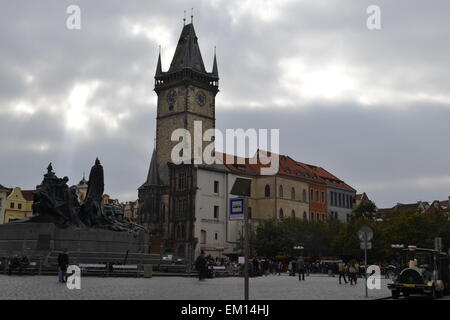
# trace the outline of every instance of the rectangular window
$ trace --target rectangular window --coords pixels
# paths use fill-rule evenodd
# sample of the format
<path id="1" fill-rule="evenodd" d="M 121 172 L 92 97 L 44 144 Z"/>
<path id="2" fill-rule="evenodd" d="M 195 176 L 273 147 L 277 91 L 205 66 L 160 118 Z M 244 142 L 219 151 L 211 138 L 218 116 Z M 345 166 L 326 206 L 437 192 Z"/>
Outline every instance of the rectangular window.
<path id="1" fill-rule="evenodd" d="M 252 219 L 252 208 L 250 207 L 248 207 L 248 219 Z"/>
<path id="2" fill-rule="evenodd" d="M 214 181 L 214 193 L 219 193 L 219 183 L 218 181 Z"/>
<path id="3" fill-rule="evenodd" d="M 19 203 L 18 205 L 18 209 L 21 210 L 22 208 L 22 204 Z"/>
<path id="4" fill-rule="evenodd" d="M 205 230 L 201 230 L 201 244 L 206 244 L 206 232 Z"/>
<path id="5" fill-rule="evenodd" d="M 13 209 L 14 209 L 14 204 L 12 201 L 10 204 L 10 208 Z"/>
<path id="6" fill-rule="evenodd" d="M 323 191 L 321 194 L 322 199 L 322 203 L 325 203 L 325 194 Z"/>
<path id="7" fill-rule="evenodd" d="M 219 219 L 219 206 L 214 206 L 214 219 Z"/>
<path id="8" fill-rule="evenodd" d="M 218 240 L 218 233 L 215 233 L 215 240 Z"/>

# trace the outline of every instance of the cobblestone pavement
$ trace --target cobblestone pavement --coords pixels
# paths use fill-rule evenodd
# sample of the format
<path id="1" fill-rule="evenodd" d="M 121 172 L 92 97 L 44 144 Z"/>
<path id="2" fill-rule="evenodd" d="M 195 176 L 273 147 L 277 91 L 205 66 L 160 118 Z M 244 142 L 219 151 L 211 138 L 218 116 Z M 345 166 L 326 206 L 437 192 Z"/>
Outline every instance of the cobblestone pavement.
<path id="1" fill-rule="evenodd" d="M 0 300 L 10 299 L 139 299 L 164 300 L 168 299 L 185 300 L 202 300 L 206 299 L 219 300 L 243 299 L 244 278 L 217 278 L 200 281 L 196 278 L 182 277 L 126 278 L 112 278 L 82 277 L 80 290 L 69 290 L 65 284 L 58 283 L 57 277 L 45 276 L 36 276 L 0 275 Z M 297 277 L 291 277 L 286 275 L 276 276 L 272 275 L 265 277 L 250 278 L 250 298 L 267 300 L 302 299 L 323 299 L 356 300 L 365 299 L 364 281 L 360 278 L 356 286 L 344 285 L 339 285 L 337 277 L 315 276 L 306 277 L 306 281 L 299 281 Z M 381 298 L 390 296 L 390 292 L 387 288 L 387 280 L 382 279 L 382 288 L 378 290 L 369 290 L 369 299 Z"/>

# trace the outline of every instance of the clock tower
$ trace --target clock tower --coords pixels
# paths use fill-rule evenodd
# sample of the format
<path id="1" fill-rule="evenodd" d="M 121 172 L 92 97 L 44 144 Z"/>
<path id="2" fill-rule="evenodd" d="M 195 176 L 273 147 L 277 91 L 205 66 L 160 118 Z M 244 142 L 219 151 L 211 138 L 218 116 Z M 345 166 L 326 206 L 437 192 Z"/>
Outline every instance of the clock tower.
<path id="1" fill-rule="evenodd" d="M 193 24 L 192 22 L 183 27 L 171 64 L 167 71 L 162 71 L 161 60 L 161 54 L 158 58 L 154 89 L 158 96 L 157 109 L 156 142 L 155 150 L 156 156 L 156 162 L 161 181 L 164 185 L 168 185 L 169 179 L 169 172 L 167 164 L 171 162 L 171 153 L 173 148 L 180 141 L 171 141 L 171 135 L 174 130 L 182 128 L 190 131 L 192 140 L 194 136 L 194 121 L 201 121 L 203 132 L 215 127 L 215 97 L 219 90 L 218 88 L 219 80 L 217 62 L 215 52 L 212 72 L 207 72 L 204 65 Z M 211 142 L 204 142 L 204 147 Z M 191 158 L 193 158 L 193 150 L 191 150 Z"/>

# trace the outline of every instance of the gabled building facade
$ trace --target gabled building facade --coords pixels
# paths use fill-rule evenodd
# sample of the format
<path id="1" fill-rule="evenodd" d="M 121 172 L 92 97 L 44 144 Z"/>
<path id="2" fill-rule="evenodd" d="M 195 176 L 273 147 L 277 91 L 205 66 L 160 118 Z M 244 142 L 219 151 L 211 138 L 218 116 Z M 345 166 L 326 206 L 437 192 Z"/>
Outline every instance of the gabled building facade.
<path id="1" fill-rule="evenodd" d="M 4 219 L 4 223 L 6 223 L 25 218 L 32 216 L 33 211 L 32 206 L 33 206 L 34 190 L 22 190 L 18 187 L 14 187 L 16 188 L 11 189 L 6 198 L 5 205 Z"/>

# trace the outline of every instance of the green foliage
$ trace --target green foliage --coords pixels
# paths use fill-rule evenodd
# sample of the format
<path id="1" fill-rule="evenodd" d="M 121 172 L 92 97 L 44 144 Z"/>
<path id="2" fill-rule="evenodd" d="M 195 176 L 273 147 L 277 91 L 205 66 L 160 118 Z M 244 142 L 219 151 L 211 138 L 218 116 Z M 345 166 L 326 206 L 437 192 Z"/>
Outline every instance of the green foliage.
<path id="1" fill-rule="evenodd" d="M 373 218 L 377 208 L 374 202 L 368 200 L 359 204 L 359 206 L 353 210 L 353 215 L 355 219 L 358 219 L 362 217 L 371 218 L 369 219 Z"/>
<path id="2" fill-rule="evenodd" d="M 270 220 L 259 225 L 254 236 L 252 244 L 258 255 L 272 258 L 277 255 L 294 256 L 300 253 L 293 248 L 300 245 L 304 247 L 304 254 L 308 256 L 332 256 L 362 259 L 364 254 L 360 247 L 360 241 L 357 235 L 358 230 L 364 226 L 370 226 L 374 231 L 374 236 L 372 242 L 372 248 L 369 252 L 369 260 L 376 263 L 389 262 L 398 256 L 398 252 L 391 248 L 392 244 L 414 245 L 426 248 L 434 248 L 434 237 L 443 237 L 443 249 L 446 253 L 450 245 L 450 223 L 448 215 L 436 211 L 431 213 L 401 212 L 381 221 L 374 220 L 372 215 L 362 214 L 345 224 L 335 220 L 327 222 L 310 222 L 292 218 L 281 221 Z M 358 211 L 362 212 L 373 207 L 369 206 Z"/>

